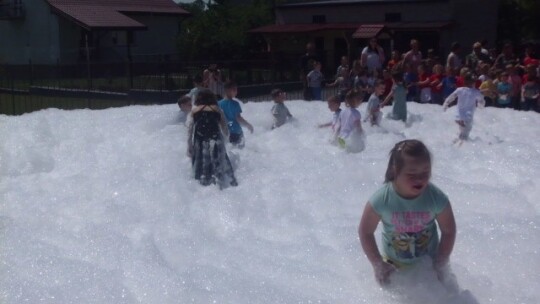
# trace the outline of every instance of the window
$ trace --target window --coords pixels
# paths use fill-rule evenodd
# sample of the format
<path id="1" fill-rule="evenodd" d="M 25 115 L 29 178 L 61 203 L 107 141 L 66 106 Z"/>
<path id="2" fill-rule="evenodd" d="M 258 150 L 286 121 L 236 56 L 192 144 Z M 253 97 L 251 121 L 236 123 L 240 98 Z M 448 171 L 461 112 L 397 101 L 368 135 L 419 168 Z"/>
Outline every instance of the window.
<path id="1" fill-rule="evenodd" d="M 326 23 L 326 16 L 324 15 L 313 15 L 312 18 L 312 23 L 318 24 L 322 24 Z"/>
<path id="2" fill-rule="evenodd" d="M 401 17 L 401 13 L 386 13 L 385 16 L 385 22 L 401 22 L 402 18 Z"/>

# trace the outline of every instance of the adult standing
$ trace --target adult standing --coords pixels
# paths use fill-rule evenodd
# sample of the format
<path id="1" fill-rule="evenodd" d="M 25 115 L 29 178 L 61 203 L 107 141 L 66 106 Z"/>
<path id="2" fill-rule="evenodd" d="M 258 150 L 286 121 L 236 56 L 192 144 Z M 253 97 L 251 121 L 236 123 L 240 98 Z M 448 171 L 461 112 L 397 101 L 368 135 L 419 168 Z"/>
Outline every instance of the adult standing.
<path id="1" fill-rule="evenodd" d="M 320 59 L 316 52 L 315 45 L 311 42 L 306 45 L 306 53 L 301 56 L 299 65 L 300 71 L 300 79 L 303 85 L 303 90 L 304 100 L 312 100 L 312 95 L 307 83 L 307 74 L 314 68 L 313 64 L 316 62 L 320 62 Z"/>
<path id="2" fill-rule="evenodd" d="M 492 63 L 490 57 L 482 52 L 482 46 L 480 42 L 475 42 L 472 47 L 472 51 L 468 56 L 467 54 L 465 64 L 471 71 L 476 72 L 478 67 L 480 63 L 486 63 L 491 65 Z"/>
<path id="3" fill-rule="evenodd" d="M 368 44 L 362 51 L 360 60 L 363 67 L 367 68 L 369 73 L 373 72 L 374 70 L 381 71 L 383 64 L 385 61 L 385 57 L 384 52 L 382 48 L 378 43 L 376 38 L 371 38 Z"/>
<path id="4" fill-rule="evenodd" d="M 502 70 L 505 69 L 509 65 L 515 66 L 515 65 L 519 64 L 519 58 L 514 54 L 513 45 L 510 43 L 505 43 L 503 47 L 502 52 L 496 59 L 494 63 L 495 67 Z"/>
<path id="5" fill-rule="evenodd" d="M 459 74 L 459 70 L 460 70 L 463 64 L 461 59 L 460 56 L 461 51 L 461 47 L 460 43 L 456 42 L 453 42 L 451 46 L 451 51 L 448 56 L 447 58 L 446 65 L 447 67 L 452 69 L 456 74 Z"/>
<path id="6" fill-rule="evenodd" d="M 413 72 L 417 71 L 418 66 L 422 63 L 422 54 L 419 48 L 419 44 L 418 40 L 414 39 L 410 40 L 410 45 L 411 49 L 406 53 L 405 54 L 403 59 L 404 65 L 409 65 L 411 69 Z"/>
<path id="7" fill-rule="evenodd" d="M 217 64 L 210 64 L 208 68 L 203 71 L 203 86 L 211 90 L 216 96 L 216 97 L 221 98 L 223 94 L 223 83 L 222 79 L 221 72 L 218 68 Z"/>

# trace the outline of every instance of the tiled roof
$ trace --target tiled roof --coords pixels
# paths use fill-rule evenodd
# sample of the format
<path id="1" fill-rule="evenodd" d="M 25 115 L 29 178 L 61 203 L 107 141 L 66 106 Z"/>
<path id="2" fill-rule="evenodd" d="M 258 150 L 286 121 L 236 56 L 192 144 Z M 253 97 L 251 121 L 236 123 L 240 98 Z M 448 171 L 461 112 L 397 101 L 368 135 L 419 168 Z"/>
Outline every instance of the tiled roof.
<path id="1" fill-rule="evenodd" d="M 383 24 L 368 24 L 359 26 L 352 36 L 354 38 L 371 38 L 376 37 L 381 30 L 385 27 Z"/>
<path id="2" fill-rule="evenodd" d="M 145 25 L 131 18 L 124 13 L 132 13 L 135 14 L 146 13 L 176 15 L 189 15 L 189 13 L 181 8 L 171 0 L 47 0 L 53 10 L 83 27 L 89 29 L 101 28 L 116 29 L 145 29 Z"/>

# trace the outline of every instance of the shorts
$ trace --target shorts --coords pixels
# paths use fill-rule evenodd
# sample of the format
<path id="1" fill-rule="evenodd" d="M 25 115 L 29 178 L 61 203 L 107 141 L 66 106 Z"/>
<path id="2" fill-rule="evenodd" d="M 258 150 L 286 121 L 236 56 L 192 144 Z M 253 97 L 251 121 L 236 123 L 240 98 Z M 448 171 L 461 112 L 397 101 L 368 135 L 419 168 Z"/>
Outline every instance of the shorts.
<path id="1" fill-rule="evenodd" d="M 234 133 L 231 133 L 229 136 L 229 142 L 234 146 L 241 148 L 243 148 L 245 143 L 243 134 L 242 133 L 238 134 Z"/>

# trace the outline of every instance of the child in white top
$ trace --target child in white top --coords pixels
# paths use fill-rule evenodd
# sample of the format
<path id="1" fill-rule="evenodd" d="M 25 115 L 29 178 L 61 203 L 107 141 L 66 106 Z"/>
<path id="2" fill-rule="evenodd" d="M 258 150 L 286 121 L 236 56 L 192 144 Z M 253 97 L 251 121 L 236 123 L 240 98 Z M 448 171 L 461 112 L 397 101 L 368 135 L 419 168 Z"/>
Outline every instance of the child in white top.
<path id="1" fill-rule="evenodd" d="M 188 126 L 190 122 L 189 119 L 192 116 L 188 114 L 190 114 L 192 109 L 192 98 L 188 95 L 183 95 L 183 96 L 179 98 L 177 103 L 179 107 L 180 110 L 179 115 L 179 121 L 185 125 Z"/>
<path id="2" fill-rule="evenodd" d="M 332 135 L 329 141 L 331 144 L 336 145 L 338 142 L 338 138 L 337 129 L 339 122 L 341 110 L 340 105 L 341 105 L 340 98 L 337 96 L 332 96 L 327 100 L 328 108 L 333 114 L 332 119 L 329 123 L 319 124 L 318 127 L 321 128 L 331 127 L 332 131 Z"/>
<path id="3" fill-rule="evenodd" d="M 374 87 L 374 91 L 371 95 L 368 101 L 366 118 L 365 121 L 369 120 L 372 126 L 379 125 L 380 120 L 382 115 L 380 110 L 381 106 L 381 102 L 380 97 L 384 94 L 385 86 L 384 81 L 378 80 Z"/>
<path id="4" fill-rule="evenodd" d="M 460 132 L 457 141 L 461 142 L 469 138 L 469 134 L 472 128 L 474 113 L 477 106 L 484 107 L 485 101 L 482 94 L 478 89 L 474 88 L 475 83 L 475 79 L 471 73 L 467 73 L 464 77 L 464 82 L 465 86 L 457 89 L 450 95 L 446 99 L 443 105 L 444 112 L 457 98 L 457 114 L 455 120 L 459 127 Z"/>
<path id="5" fill-rule="evenodd" d="M 348 152 L 356 153 L 362 151 L 365 147 L 364 138 L 361 123 L 361 114 L 357 109 L 362 101 L 362 96 L 359 92 L 352 90 L 347 94 L 345 102 L 347 107 L 341 111 L 338 124 L 337 125 L 336 132 L 338 136 L 338 144 Z"/>

